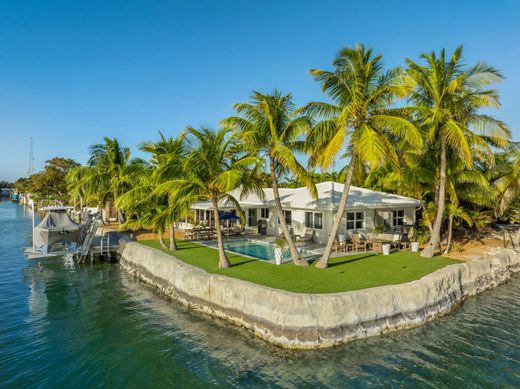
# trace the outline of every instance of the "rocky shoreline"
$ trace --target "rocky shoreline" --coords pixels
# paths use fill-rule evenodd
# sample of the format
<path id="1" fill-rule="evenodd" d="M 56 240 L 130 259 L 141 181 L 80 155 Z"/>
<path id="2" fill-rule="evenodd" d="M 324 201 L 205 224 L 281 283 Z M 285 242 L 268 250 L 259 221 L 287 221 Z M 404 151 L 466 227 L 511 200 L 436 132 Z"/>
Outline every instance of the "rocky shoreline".
<path id="1" fill-rule="evenodd" d="M 356 339 L 418 326 L 445 314 L 469 297 L 494 287 L 510 279 L 514 273 L 520 272 L 520 253 L 506 249 L 482 259 L 447 266 L 418 280 L 398 285 L 390 285 L 356 291 L 325 294 L 306 294 L 283 291 L 220 275 L 208 273 L 201 269 L 187 264 L 166 253 L 134 242 L 120 241 L 120 262 L 123 269 L 145 282 L 158 288 L 160 292 L 192 308 L 227 320 L 251 331 L 257 336 L 278 346 L 295 349 L 312 349 L 329 347 Z"/>

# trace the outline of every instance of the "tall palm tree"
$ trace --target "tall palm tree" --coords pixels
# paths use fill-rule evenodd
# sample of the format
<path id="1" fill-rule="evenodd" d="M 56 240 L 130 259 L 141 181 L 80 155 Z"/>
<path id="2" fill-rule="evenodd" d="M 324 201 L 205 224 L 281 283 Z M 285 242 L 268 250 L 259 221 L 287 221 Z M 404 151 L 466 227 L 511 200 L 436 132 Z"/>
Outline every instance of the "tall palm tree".
<path id="1" fill-rule="evenodd" d="M 150 178 L 150 182 L 157 186 L 163 182 L 182 178 L 184 173 L 183 168 L 183 161 L 186 156 L 185 133 L 183 132 L 176 138 L 171 137 L 167 138 L 160 132 L 160 140 L 156 142 L 146 142 L 141 145 L 141 150 L 151 154 L 152 156 L 150 163 L 154 166 L 154 172 Z M 176 199 L 169 195 L 166 195 L 167 199 L 167 207 L 159 217 L 169 219 L 169 230 L 170 250 L 174 252 L 177 248 L 175 236 L 175 221 L 189 212 L 189 207 L 180 199 Z"/>
<path id="2" fill-rule="evenodd" d="M 237 128 L 240 132 L 239 136 L 243 140 L 245 147 L 267 161 L 273 192 L 277 216 L 282 232 L 289 247 L 293 263 L 300 266 L 307 266 L 308 262 L 301 257 L 292 238 L 284 216 L 279 190 L 279 179 L 281 174 L 291 173 L 308 187 L 313 196 L 317 197 L 316 188 L 311 176 L 304 167 L 300 164 L 295 155 L 295 151 L 302 149 L 303 143 L 300 139 L 301 135 L 309 131 L 313 125 L 310 117 L 300 116 L 294 116 L 294 107 L 291 94 L 283 95 L 276 89 L 272 94 L 266 95 L 253 91 L 250 103 L 239 103 L 234 105 L 235 110 L 241 116 L 232 116 L 223 120 L 221 124 L 230 128 Z"/>
<path id="3" fill-rule="evenodd" d="M 480 108 L 499 107 L 498 92 L 486 87 L 492 83 L 501 81 L 503 76 L 494 68 L 482 63 L 469 67 L 464 66 L 462 60 L 463 47 L 459 46 L 448 60 L 444 48 L 438 56 L 435 52 L 420 55 L 425 62 L 424 66 L 407 58 L 407 74 L 405 78 L 410 100 L 414 105 L 418 118 L 426 130 L 426 141 L 429 154 L 434 150 L 438 160 L 439 181 L 436 196 L 437 212 L 433 225 L 430 240 L 421 255 L 427 257 L 433 257 L 436 248 L 440 246 L 440 231 L 443 220 L 446 194 L 447 155 L 452 154 L 459 155 L 468 168 L 473 165 L 472 145 L 489 152 L 489 141 L 503 146 L 511 135 L 506 125 L 490 116 L 479 113 Z M 486 134 L 479 137 L 479 133 Z"/>
<path id="4" fill-rule="evenodd" d="M 471 211 L 491 206 L 494 198 L 494 193 L 484 172 L 477 166 L 466 167 L 464 162 L 456 155 L 452 155 L 448 156 L 446 187 L 447 195 L 447 202 L 445 212 L 448 217 L 447 235 L 446 244 L 444 255 L 449 253 L 452 241 L 454 220 L 463 221 L 470 227 L 474 227 L 474 221 L 470 215 Z"/>
<path id="5" fill-rule="evenodd" d="M 178 138 L 166 137 L 159 131 L 160 139 L 155 142 L 144 142 L 139 149 L 152 155 L 150 160 L 135 159 L 131 166 L 132 188 L 117 198 L 117 205 L 126 210 L 130 217 L 125 223 L 123 227 L 142 227 L 149 228 L 158 233 L 160 242 L 163 247 L 167 248 L 164 243 L 162 233 L 168 229 L 170 233 L 169 249 L 174 252 L 177 248 L 175 236 L 174 222 L 178 220 L 189 212 L 189 208 L 183 204 L 182 199 L 175 199 L 167 194 L 155 195 L 154 191 L 162 182 L 183 177 L 182 162 L 186 155 L 185 151 L 184 132 Z"/>
<path id="6" fill-rule="evenodd" d="M 394 98 L 401 90 L 397 82 L 399 74 L 396 70 L 385 72 L 383 66 L 382 55 L 373 56 L 371 49 L 367 49 L 359 43 L 353 48 L 343 48 L 333 62 L 334 70 L 310 70 L 311 75 L 321 84 L 323 90 L 331 99 L 332 103 L 318 102 L 311 102 L 297 111 L 323 119 L 312 130 L 307 138 L 309 146 L 313 151 L 310 160 L 310 164 L 318 164 L 327 169 L 337 155 L 350 157 L 346 171 L 343 191 L 336 216 L 323 255 L 316 265 L 319 269 L 327 267 L 334 240 L 345 211 L 350 187 L 356 167 L 360 164 L 365 164 L 372 168 L 379 166 L 386 161 L 390 161 L 396 166 L 400 165 L 398 156 L 389 138 L 394 137 L 404 140 L 415 147 L 421 147 L 422 139 L 417 129 L 409 120 L 410 111 L 406 108 L 390 108 Z"/>
<path id="7" fill-rule="evenodd" d="M 186 157 L 183 162 L 184 170 L 184 177 L 168 180 L 159 185 L 154 194 L 162 194 L 167 193 L 171 198 L 182 199 L 183 205 L 190 205 L 197 201 L 202 200 L 210 201 L 213 206 L 213 216 L 216 229 L 219 258 L 219 267 L 228 269 L 231 265 L 226 255 L 223 245 L 219 211 L 219 203 L 227 202 L 235 206 L 243 219 L 243 213 L 238 200 L 230 192 L 234 190 L 240 190 L 243 196 L 252 191 L 260 191 L 262 181 L 257 179 L 257 173 L 261 162 L 257 157 L 243 151 L 236 133 L 226 129 L 213 130 L 206 128 L 196 129 L 189 126 L 186 131 L 189 138 Z"/>

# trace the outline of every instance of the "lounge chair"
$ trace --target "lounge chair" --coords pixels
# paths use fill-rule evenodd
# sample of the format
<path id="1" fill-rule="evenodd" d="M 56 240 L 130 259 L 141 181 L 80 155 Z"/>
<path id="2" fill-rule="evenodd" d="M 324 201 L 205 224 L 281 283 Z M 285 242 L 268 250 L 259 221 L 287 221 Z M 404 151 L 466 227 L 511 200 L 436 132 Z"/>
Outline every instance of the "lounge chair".
<path id="1" fill-rule="evenodd" d="M 303 243 L 313 243 L 314 241 L 313 234 L 314 236 L 314 231 L 307 232 L 307 230 L 303 236 L 297 235 L 296 238 L 296 242 Z"/>

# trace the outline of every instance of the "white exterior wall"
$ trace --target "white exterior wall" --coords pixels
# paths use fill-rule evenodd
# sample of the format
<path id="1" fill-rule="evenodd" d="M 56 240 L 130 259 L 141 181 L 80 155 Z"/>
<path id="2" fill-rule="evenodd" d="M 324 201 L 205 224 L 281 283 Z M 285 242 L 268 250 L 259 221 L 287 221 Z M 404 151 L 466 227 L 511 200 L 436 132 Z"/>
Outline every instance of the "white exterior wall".
<path id="1" fill-rule="evenodd" d="M 371 232 L 375 226 L 381 223 L 383 219 L 391 226 L 392 224 L 392 210 L 404 210 L 404 225 L 412 225 L 415 221 L 415 206 L 400 207 L 383 209 L 380 208 L 376 209 L 348 208 L 343 217 L 338 229 L 337 235 L 344 234 L 350 240 L 352 232 L 357 232 L 364 233 Z M 283 208 L 292 211 L 292 227 L 296 235 L 303 235 L 310 230 L 314 230 L 314 241 L 318 244 L 326 244 L 329 238 L 330 233 L 335 216 L 335 211 L 327 210 L 310 210 L 294 208 Z M 248 209 L 253 208 L 257 208 L 257 221 L 262 219 L 261 214 L 261 208 L 269 208 L 269 218 L 267 219 L 267 235 L 272 236 L 278 235 L 280 229 L 277 222 L 276 207 L 247 206 L 243 208 L 246 218 L 245 228 L 252 232 L 257 232 L 257 226 L 248 227 L 249 219 Z M 346 214 L 349 212 L 364 212 L 364 229 L 347 230 L 347 221 Z M 322 229 L 311 229 L 305 227 L 305 213 L 310 211 L 322 213 Z M 187 224 L 182 227 L 188 228 Z"/>

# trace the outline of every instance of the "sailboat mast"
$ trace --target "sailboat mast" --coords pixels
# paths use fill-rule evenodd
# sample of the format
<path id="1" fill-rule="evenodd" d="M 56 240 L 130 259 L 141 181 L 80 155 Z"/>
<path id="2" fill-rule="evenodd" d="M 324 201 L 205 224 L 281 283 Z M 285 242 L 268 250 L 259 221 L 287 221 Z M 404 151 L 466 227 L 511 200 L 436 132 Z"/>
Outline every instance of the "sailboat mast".
<path id="1" fill-rule="evenodd" d="M 32 210 L 32 253 L 35 253 L 35 209 L 34 200 L 32 199 L 31 198 L 30 203 Z"/>
<path id="2" fill-rule="evenodd" d="M 31 136 L 30 140 L 29 151 L 29 161 L 27 175 L 29 178 L 34 172 L 34 163 L 33 144 L 33 139 Z"/>

